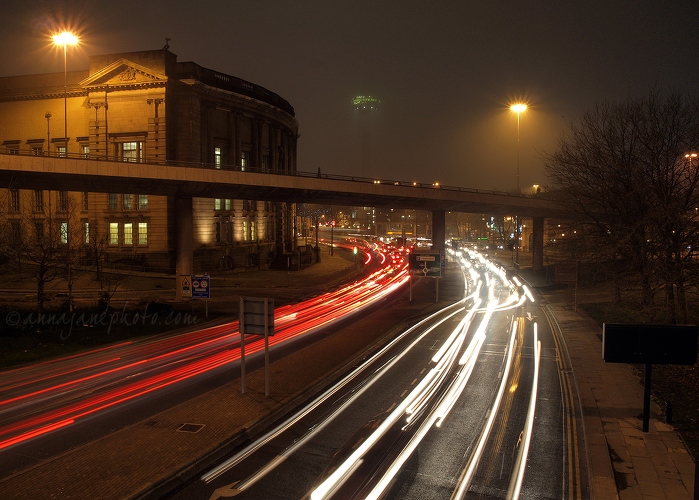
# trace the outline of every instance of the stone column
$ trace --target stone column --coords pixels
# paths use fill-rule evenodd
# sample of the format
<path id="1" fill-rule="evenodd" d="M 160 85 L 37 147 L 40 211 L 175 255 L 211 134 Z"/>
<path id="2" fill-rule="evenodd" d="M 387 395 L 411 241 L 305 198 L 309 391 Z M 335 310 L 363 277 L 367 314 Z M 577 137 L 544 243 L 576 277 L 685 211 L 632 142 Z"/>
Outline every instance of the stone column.
<path id="1" fill-rule="evenodd" d="M 174 201 L 175 210 L 176 252 L 176 301 L 182 301 L 182 289 L 180 281 L 180 276 L 185 275 L 191 275 L 193 272 L 193 202 L 192 198 L 186 198 L 176 197 Z"/>
<path id="2" fill-rule="evenodd" d="M 540 217 L 533 218 L 532 243 L 532 271 L 541 271 L 544 267 L 544 253 L 543 249 L 544 239 L 544 218 Z"/>
<path id="3" fill-rule="evenodd" d="M 441 210 L 432 211 L 432 250 L 439 251 L 441 254 L 445 249 L 445 211 Z"/>

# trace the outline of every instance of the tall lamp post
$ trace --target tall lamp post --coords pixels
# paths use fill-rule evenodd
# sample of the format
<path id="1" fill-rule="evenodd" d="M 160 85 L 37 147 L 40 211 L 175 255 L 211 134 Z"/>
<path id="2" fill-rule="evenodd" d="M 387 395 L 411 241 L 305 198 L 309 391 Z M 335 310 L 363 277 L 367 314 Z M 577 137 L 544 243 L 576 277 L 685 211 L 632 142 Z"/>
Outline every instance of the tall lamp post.
<path id="1" fill-rule="evenodd" d="M 527 105 L 523 103 L 515 103 L 510 106 L 510 111 L 517 113 L 517 166 L 516 179 L 517 183 L 516 187 L 518 196 L 521 194 L 520 185 L 520 114 L 527 110 Z M 519 240 L 519 216 L 515 216 L 515 258 L 518 265 L 519 262 L 518 258 Z"/>
<path id="2" fill-rule="evenodd" d="M 67 128 L 67 45 L 76 45 L 79 41 L 77 36 L 70 32 L 65 31 L 52 36 L 52 38 L 55 45 L 63 47 L 64 57 L 64 137 L 66 142 L 65 147 L 65 152 L 67 157 L 67 143 L 68 139 Z"/>

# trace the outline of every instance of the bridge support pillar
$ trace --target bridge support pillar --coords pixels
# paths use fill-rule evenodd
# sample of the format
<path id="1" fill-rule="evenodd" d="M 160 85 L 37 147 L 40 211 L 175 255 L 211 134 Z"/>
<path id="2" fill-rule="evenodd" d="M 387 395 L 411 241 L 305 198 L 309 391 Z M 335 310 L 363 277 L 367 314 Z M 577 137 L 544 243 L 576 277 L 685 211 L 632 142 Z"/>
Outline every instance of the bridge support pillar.
<path id="1" fill-rule="evenodd" d="M 174 218 L 176 238 L 176 300 L 179 301 L 183 299 L 182 292 L 182 285 L 180 281 L 180 276 L 185 275 L 191 275 L 193 271 L 193 207 L 192 198 L 186 198 L 176 197 L 174 202 L 175 214 Z"/>
<path id="2" fill-rule="evenodd" d="M 445 225 L 446 227 L 445 211 L 441 210 L 432 211 L 432 250 L 441 252 L 440 254 L 444 252 L 445 248 Z"/>
<path id="3" fill-rule="evenodd" d="M 534 217 L 533 220 L 532 245 L 532 271 L 541 271 L 544 267 L 544 253 L 543 249 L 544 239 L 544 218 L 540 217 Z"/>

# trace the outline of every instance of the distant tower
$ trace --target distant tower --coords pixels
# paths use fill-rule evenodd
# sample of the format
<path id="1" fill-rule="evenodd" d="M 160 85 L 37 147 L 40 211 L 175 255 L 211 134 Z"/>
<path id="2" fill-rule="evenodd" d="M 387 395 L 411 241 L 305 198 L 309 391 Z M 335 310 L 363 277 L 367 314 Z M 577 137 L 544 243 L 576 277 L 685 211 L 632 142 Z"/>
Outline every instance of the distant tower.
<path id="1" fill-rule="evenodd" d="M 371 152 L 371 136 L 372 122 L 376 120 L 375 116 L 381 102 L 379 99 L 370 96 L 360 95 L 352 99 L 352 102 L 354 107 L 359 130 L 361 145 L 361 159 L 359 175 L 363 177 L 372 177 Z"/>

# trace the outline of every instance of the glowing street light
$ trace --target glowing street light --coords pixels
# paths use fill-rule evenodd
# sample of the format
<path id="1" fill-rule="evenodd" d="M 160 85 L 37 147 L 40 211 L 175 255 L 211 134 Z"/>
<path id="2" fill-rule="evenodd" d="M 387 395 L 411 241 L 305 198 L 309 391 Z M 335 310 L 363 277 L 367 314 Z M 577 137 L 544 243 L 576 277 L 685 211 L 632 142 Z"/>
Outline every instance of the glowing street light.
<path id="1" fill-rule="evenodd" d="M 520 189 L 520 170 L 519 166 L 520 148 L 520 114 L 527 110 L 527 105 L 523 103 L 515 103 L 510 106 L 510 111 L 517 113 L 517 194 L 521 194 Z"/>
<path id="2" fill-rule="evenodd" d="M 523 103 L 515 103 L 510 106 L 510 111 L 517 113 L 517 183 L 516 187 L 518 196 L 521 194 L 520 185 L 520 114 L 527 110 L 527 105 Z M 519 231 L 519 218 L 518 215 L 515 219 L 515 258 L 518 265 L 518 259 L 519 239 L 520 238 Z"/>
<path id="3" fill-rule="evenodd" d="M 67 127 L 67 45 L 76 45 L 79 41 L 78 37 L 75 34 L 65 31 L 58 34 L 53 35 L 52 39 L 55 45 L 63 47 L 64 57 L 64 137 L 66 141 L 65 147 L 66 157 L 67 155 L 67 144 L 68 140 Z"/>
<path id="4" fill-rule="evenodd" d="M 689 162 L 690 168 L 692 165 L 692 160 L 698 157 L 697 153 L 688 153 L 684 155 L 686 156 L 685 157 Z"/>

